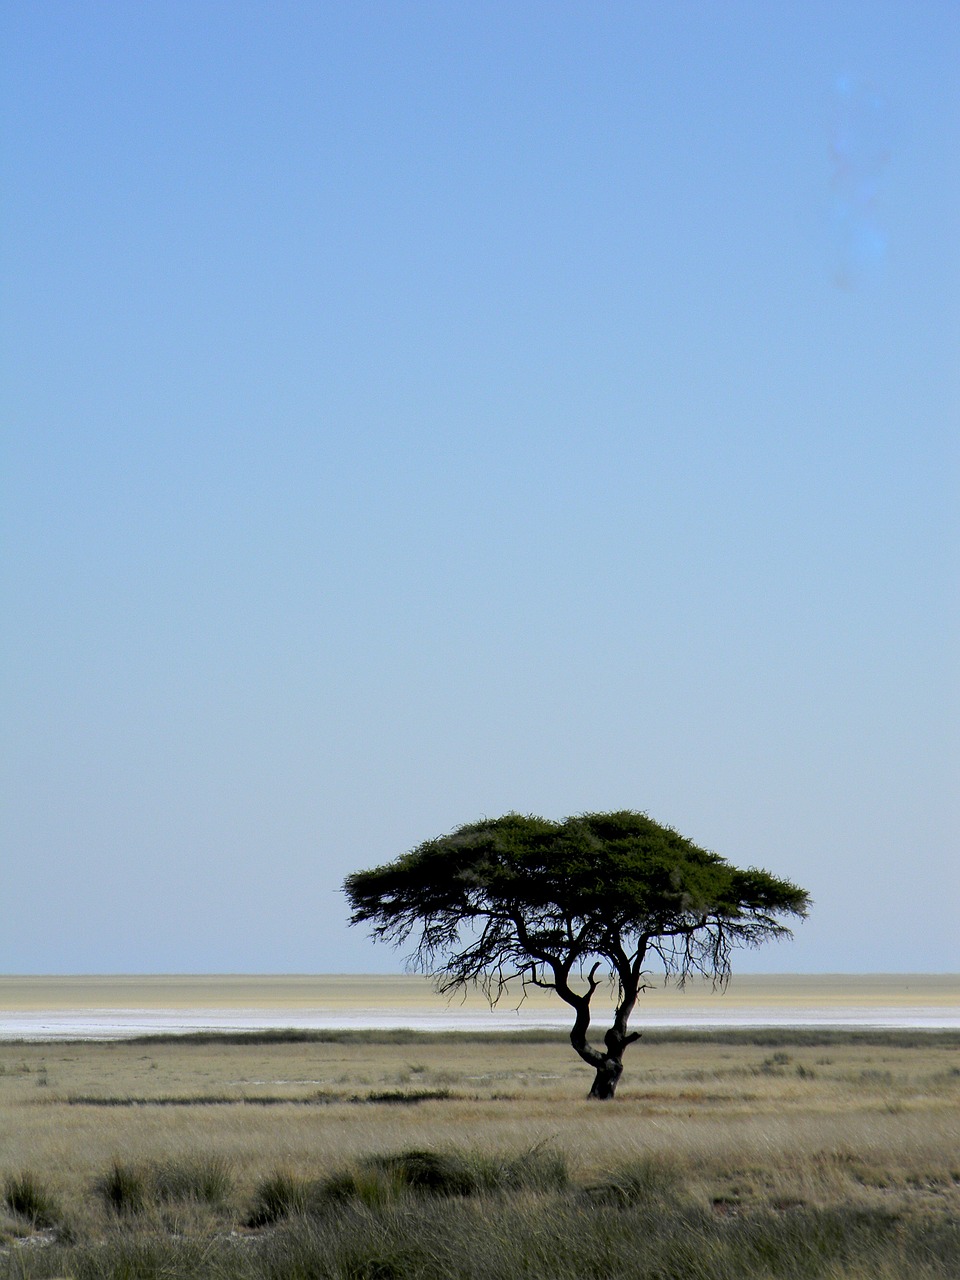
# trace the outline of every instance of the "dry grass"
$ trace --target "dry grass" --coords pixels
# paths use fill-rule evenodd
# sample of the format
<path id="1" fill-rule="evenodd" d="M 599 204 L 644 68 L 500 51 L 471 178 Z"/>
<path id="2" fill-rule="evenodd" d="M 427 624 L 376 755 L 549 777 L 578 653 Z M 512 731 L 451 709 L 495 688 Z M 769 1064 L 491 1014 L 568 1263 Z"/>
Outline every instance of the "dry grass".
<path id="1" fill-rule="evenodd" d="M 231 1168 L 237 1205 L 249 1199 L 258 1180 L 275 1169 L 313 1177 L 364 1156 L 416 1148 L 519 1152 L 544 1143 L 567 1156 L 574 1177 L 586 1183 L 638 1158 L 667 1157 L 681 1167 L 687 1189 L 702 1203 L 857 1203 L 960 1214 L 960 1037 L 919 1037 L 919 1047 L 855 1043 L 769 1047 L 711 1040 L 642 1042 L 631 1051 L 621 1095 L 609 1106 L 584 1100 L 591 1074 L 562 1041 L 529 1044 L 503 1035 L 483 1042 L 425 1037 L 398 1044 L 354 1038 L 343 1043 L 228 1044 L 208 1042 L 0 1045 L 0 1177 L 30 1172 L 48 1185 L 68 1216 L 89 1213 L 90 1187 L 114 1162 L 139 1163 L 215 1157 Z M 450 1096 L 413 1105 L 363 1101 L 371 1096 L 445 1093 Z"/>
<path id="2" fill-rule="evenodd" d="M 960 1273 L 960 1035 L 864 1037 L 774 1034 L 757 1044 L 746 1034 L 676 1040 L 650 1035 L 631 1051 L 621 1095 L 611 1104 L 585 1101 L 590 1074 L 560 1037 L 345 1036 L 334 1041 L 234 1042 L 212 1039 L 0 1046 L 0 1278 L 14 1280 L 70 1275 L 87 1280 L 261 1280 L 344 1279 L 570 1280 L 619 1274 L 727 1280 L 947 1280 Z M 421 1180 L 446 1180 L 446 1195 L 425 1194 Z"/>

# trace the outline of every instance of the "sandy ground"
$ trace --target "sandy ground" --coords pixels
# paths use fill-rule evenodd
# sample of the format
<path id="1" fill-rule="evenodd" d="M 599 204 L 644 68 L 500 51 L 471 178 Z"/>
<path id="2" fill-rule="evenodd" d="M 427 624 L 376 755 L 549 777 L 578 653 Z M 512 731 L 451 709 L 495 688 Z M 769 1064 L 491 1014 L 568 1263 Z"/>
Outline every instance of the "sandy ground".
<path id="1" fill-rule="evenodd" d="M 114 1038 L 153 1032 L 209 1029 L 414 1027 L 435 1030 L 565 1027 L 570 1023 L 567 1008 L 544 992 L 533 992 L 518 1010 L 508 995 L 493 1012 L 478 992 L 451 1003 L 435 994 L 428 979 L 411 976 L 353 975 L 113 975 L 109 976 L 0 976 L 0 1037 L 33 1039 Z M 684 990 L 655 984 L 645 992 L 636 1016 L 649 1026 L 805 1025 L 883 1027 L 960 1027 L 960 975 L 749 975 L 734 977 L 725 991 L 714 991 L 707 982 L 688 983 Z"/>

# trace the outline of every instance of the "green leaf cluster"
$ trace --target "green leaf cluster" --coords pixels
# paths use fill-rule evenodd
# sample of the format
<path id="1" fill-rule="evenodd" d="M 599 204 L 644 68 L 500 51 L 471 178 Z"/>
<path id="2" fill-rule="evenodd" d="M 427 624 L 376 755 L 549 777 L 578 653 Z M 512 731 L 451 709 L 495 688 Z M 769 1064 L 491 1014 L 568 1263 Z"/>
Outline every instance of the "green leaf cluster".
<path id="1" fill-rule="evenodd" d="M 638 977 L 645 957 L 657 957 L 667 973 L 703 972 L 723 981 L 728 971 L 731 945 L 753 945 L 789 933 L 781 917 L 805 915 L 810 900 L 803 889 L 760 869 L 741 870 L 643 813 L 626 810 L 611 813 L 584 814 L 558 821 L 514 813 L 460 827 L 451 833 L 425 842 L 389 864 L 349 876 L 344 888 L 353 910 L 351 923 L 371 926 L 376 937 L 399 944 L 415 935 L 414 966 L 437 975 L 443 990 L 478 981 L 495 999 L 511 976 L 553 987 L 596 959 L 606 962 L 622 987 L 630 974 Z"/>

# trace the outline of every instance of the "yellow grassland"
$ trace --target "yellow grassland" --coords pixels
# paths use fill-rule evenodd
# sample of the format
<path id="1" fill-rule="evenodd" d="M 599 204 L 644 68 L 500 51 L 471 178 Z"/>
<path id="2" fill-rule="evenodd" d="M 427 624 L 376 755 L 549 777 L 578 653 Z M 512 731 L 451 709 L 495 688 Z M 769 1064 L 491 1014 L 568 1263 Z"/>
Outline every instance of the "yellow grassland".
<path id="1" fill-rule="evenodd" d="M 91 1213 L 91 1186 L 113 1160 L 142 1162 L 216 1155 L 228 1162 L 235 1176 L 237 1212 L 260 1177 L 279 1169 L 316 1178 L 369 1154 L 419 1148 L 517 1153 L 541 1144 L 566 1154 L 574 1177 L 586 1181 L 651 1153 L 679 1164 L 691 1195 L 731 1203 L 881 1204 L 928 1213 L 960 1214 L 960 1044 L 918 1041 L 915 1045 L 844 1043 L 821 1046 L 642 1041 L 629 1051 L 621 1093 L 612 1104 L 585 1101 L 591 1073 L 564 1042 L 530 1043 L 504 1034 L 481 1041 L 426 1036 L 399 1045 L 360 1039 L 343 1043 L 234 1044 L 219 1042 L 0 1043 L 0 1179 L 27 1169 L 46 1182 L 74 1216 Z M 445 1091 L 449 1096 L 412 1105 L 366 1101 L 371 1094 Z M 0 1215 L 0 1228 L 13 1230 L 12 1219 Z"/>

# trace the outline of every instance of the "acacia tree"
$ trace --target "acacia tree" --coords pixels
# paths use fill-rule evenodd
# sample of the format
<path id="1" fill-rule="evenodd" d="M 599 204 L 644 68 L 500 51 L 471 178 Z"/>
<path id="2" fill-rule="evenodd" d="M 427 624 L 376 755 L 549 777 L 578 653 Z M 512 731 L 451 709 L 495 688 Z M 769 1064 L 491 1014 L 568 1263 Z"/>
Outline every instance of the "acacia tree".
<path id="1" fill-rule="evenodd" d="M 706 975 L 722 986 L 729 977 L 732 949 L 790 935 L 780 916 L 804 916 L 810 903 L 806 891 L 763 870 L 741 870 L 639 812 L 624 811 L 573 817 L 560 822 L 516 814 L 472 824 L 422 844 L 385 866 L 349 875 L 343 887 L 353 910 L 350 923 L 371 925 L 374 937 L 398 945 L 415 941 L 410 967 L 433 976 L 441 994 L 478 986 L 494 1007 L 512 982 L 552 990 L 574 1010 L 571 1046 L 596 1072 L 589 1097 L 612 1099 L 623 1071 L 623 1051 L 641 1035 L 627 1024 L 654 964 L 681 983 L 691 974 Z M 615 993 L 615 1012 L 600 1049 L 590 1043 L 591 1000 L 606 979 Z"/>

